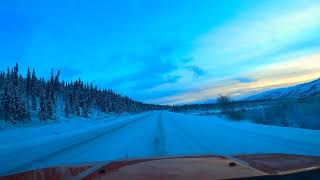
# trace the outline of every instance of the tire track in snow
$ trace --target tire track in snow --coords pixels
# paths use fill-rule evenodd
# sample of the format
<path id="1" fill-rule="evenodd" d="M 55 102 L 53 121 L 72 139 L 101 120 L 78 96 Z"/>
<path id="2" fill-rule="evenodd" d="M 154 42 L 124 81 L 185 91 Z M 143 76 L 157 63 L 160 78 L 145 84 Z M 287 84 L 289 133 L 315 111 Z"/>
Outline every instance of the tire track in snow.
<path id="1" fill-rule="evenodd" d="M 185 147 L 182 148 L 186 150 L 187 150 L 192 154 L 204 154 L 212 152 L 213 151 L 209 148 L 201 141 L 194 137 L 184 129 L 172 120 L 170 123 L 172 130 L 173 131 L 175 132 L 175 137 L 179 137 L 178 138 L 179 141 L 184 143 Z M 181 148 L 183 147 L 178 147 Z"/>
<path id="2" fill-rule="evenodd" d="M 157 118 L 156 121 L 156 127 L 157 131 L 154 138 L 153 142 L 153 146 L 155 151 L 155 156 L 164 156 L 168 154 L 167 152 L 166 141 L 165 131 L 163 126 L 162 115 L 163 114 L 159 113 Z"/>

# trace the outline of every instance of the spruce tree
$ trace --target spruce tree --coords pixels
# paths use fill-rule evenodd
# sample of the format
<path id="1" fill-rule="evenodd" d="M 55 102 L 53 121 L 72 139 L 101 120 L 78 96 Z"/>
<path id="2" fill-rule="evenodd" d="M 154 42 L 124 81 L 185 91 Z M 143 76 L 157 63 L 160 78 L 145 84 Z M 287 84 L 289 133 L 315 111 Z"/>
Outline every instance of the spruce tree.
<path id="1" fill-rule="evenodd" d="M 64 113 L 66 118 L 69 118 L 70 114 L 69 106 L 68 102 L 65 102 L 64 109 Z"/>
<path id="2" fill-rule="evenodd" d="M 46 87 L 45 94 L 45 99 L 46 113 L 46 117 L 50 119 L 52 118 L 53 114 L 53 105 L 50 86 L 49 83 Z"/>
<path id="3" fill-rule="evenodd" d="M 9 96 L 8 89 L 7 85 L 4 85 L 4 88 L 1 99 L 2 99 L 1 104 L 2 102 L 3 117 L 6 122 L 10 120 L 11 119 L 10 116 L 10 100 Z"/>
<path id="4" fill-rule="evenodd" d="M 82 109 L 82 116 L 86 118 L 88 118 L 90 113 L 90 107 L 88 99 L 87 98 L 83 100 Z"/>
<path id="5" fill-rule="evenodd" d="M 37 107 L 36 97 L 35 93 L 32 93 L 31 100 L 32 106 L 32 110 L 35 111 L 36 111 Z"/>
<path id="6" fill-rule="evenodd" d="M 33 68 L 31 73 L 29 68 L 25 79 L 19 73 L 19 67 L 17 63 L 13 69 L 8 68 L 7 73 L 0 72 L 0 95 L 1 99 L 0 108 L 1 109 L 0 118 L 11 122 L 24 121 L 30 118 L 30 113 L 29 104 L 31 98 L 31 106 L 33 111 L 38 111 L 39 120 L 43 121 L 49 118 L 52 119 L 56 118 L 57 102 L 58 98 L 62 97 L 63 105 L 61 105 L 66 117 L 70 117 L 71 114 L 78 116 L 89 117 L 91 112 L 92 108 L 100 109 L 104 112 L 114 112 L 118 113 L 127 112 L 135 112 L 160 108 L 160 106 L 155 106 L 137 102 L 127 97 L 124 97 L 116 93 L 109 89 L 105 90 L 98 89 L 97 86 L 93 86 L 92 83 L 84 83 L 80 78 L 75 81 L 65 82 L 60 83 L 59 78 L 60 74 L 59 70 L 55 75 L 52 69 L 50 79 L 46 81 L 42 78 L 37 79 L 35 70 Z M 37 100 L 38 96 L 40 100 L 39 106 L 37 108 Z"/>
<path id="7" fill-rule="evenodd" d="M 30 83 L 31 94 L 32 110 L 35 111 L 36 111 L 37 107 L 37 103 L 36 96 L 37 95 L 36 88 L 36 84 L 37 80 L 36 76 L 35 69 L 33 69 L 32 74 L 31 80 Z"/>
<path id="8" fill-rule="evenodd" d="M 10 100 L 10 105 L 9 110 L 11 121 L 11 122 L 15 123 L 19 120 L 21 120 L 20 113 L 21 115 L 20 110 L 21 112 L 20 102 L 18 94 L 18 74 L 19 70 L 18 68 L 18 64 L 16 64 L 16 65 L 12 71 L 10 80 L 12 83 L 11 88 L 11 92 L 9 92 Z"/>
<path id="9" fill-rule="evenodd" d="M 30 69 L 28 66 L 28 69 L 26 79 L 26 88 L 25 86 L 26 90 L 27 97 L 29 97 L 31 92 L 31 76 Z"/>
<path id="10" fill-rule="evenodd" d="M 42 91 L 40 95 L 40 105 L 39 112 L 38 116 L 41 121 L 45 121 L 47 119 L 47 115 L 46 102 L 46 97 L 44 92 Z"/>
<path id="11" fill-rule="evenodd" d="M 21 117 L 23 122 L 27 120 L 30 120 L 31 118 L 29 107 L 29 102 L 27 98 L 26 98 L 22 106 L 21 107 Z"/>

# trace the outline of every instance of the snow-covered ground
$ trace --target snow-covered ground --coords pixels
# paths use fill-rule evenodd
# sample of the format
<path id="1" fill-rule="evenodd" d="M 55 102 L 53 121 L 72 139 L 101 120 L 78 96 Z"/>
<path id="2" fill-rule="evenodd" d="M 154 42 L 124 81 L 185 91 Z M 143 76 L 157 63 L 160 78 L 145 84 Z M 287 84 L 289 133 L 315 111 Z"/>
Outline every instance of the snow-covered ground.
<path id="1" fill-rule="evenodd" d="M 42 167 L 104 161 L 110 161 L 124 159 L 161 156 L 188 155 L 214 154 L 225 155 L 241 154 L 264 153 L 288 153 L 293 154 L 316 155 L 320 156 L 320 131 L 260 125 L 246 122 L 233 122 L 215 117 L 186 115 L 162 111 L 157 111 L 115 118 L 106 118 L 103 120 L 82 120 L 68 121 L 39 126 L 23 128 L 13 128 L 0 131 L 0 174 L 5 174 L 33 169 Z"/>

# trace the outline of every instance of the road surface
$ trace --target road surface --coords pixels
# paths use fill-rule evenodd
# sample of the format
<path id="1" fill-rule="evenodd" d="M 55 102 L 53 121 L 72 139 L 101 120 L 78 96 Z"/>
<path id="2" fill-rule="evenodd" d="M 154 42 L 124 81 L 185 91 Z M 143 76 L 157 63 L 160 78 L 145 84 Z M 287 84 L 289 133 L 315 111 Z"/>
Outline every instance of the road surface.
<path id="1" fill-rule="evenodd" d="M 158 111 L 144 114 L 145 115 L 124 121 L 117 127 L 78 142 L 46 154 L 20 163 L 19 162 L 7 168 L 3 166 L 0 173 L 5 174 L 39 168 L 52 166 L 105 161 L 150 157 L 158 157 L 182 155 L 203 155 L 207 154 L 225 155 L 267 153 L 282 153 L 312 155 L 320 155 L 320 132 L 316 131 L 291 128 L 287 128 L 259 125 L 249 123 L 235 122 L 228 121 L 218 118 L 193 116 L 162 111 Z M 8 163 L 0 159 L 2 165 Z M 16 154 L 11 154 L 7 156 L 16 156 Z"/>

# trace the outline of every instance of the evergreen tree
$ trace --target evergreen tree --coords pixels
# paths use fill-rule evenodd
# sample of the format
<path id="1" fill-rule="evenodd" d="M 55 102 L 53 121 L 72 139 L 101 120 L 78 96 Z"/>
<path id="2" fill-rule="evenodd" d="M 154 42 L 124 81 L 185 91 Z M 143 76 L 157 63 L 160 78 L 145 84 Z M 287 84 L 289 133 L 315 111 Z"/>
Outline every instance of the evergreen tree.
<path id="1" fill-rule="evenodd" d="M 41 121 L 45 121 L 47 119 L 47 115 L 46 102 L 46 97 L 44 92 L 42 92 L 40 96 L 40 102 L 39 115 L 38 113 L 39 118 Z"/>
<path id="2" fill-rule="evenodd" d="M 66 101 L 65 103 L 64 110 L 65 117 L 68 118 L 69 118 L 70 114 L 69 105 Z"/>
<path id="3" fill-rule="evenodd" d="M 16 64 L 16 65 L 12 71 L 11 76 L 12 85 L 11 86 L 11 92 L 9 93 L 10 99 L 10 104 L 9 111 L 11 119 L 11 122 L 15 123 L 19 120 L 21 119 L 20 114 L 21 114 L 20 112 L 21 110 L 20 103 L 18 95 L 18 74 L 19 70 L 18 68 L 18 64 Z"/>
<path id="4" fill-rule="evenodd" d="M 45 100 L 46 114 L 46 118 L 50 118 L 50 119 L 54 117 L 52 117 L 53 115 L 53 105 L 50 86 L 49 83 L 46 87 L 45 94 Z"/>
<path id="5" fill-rule="evenodd" d="M 32 90 L 31 85 L 31 76 L 30 69 L 28 66 L 28 69 L 26 79 L 26 91 L 27 97 L 29 97 L 31 92 L 31 88 Z"/>
<path id="6" fill-rule="evenodd" d="M 103 90 L 99 89 L 91 83 L 84 83 L 80 78 L 75 81 L 67 82 L 62 81 L 62 83 L 59 82 L 60 72 L 58 71 L 55 75 L 52 69 L 50 79 L 46 81 L 42 78 L 37 79 L 35 70 L 33 68 L 31 73 L 29 67 L 25 78 L 19 74 L 19 67 L 17 63 L 12 69 L 8 68 L 6 73 L 0 71 L 0 95 L 1 99 L 0 108 L 0 118 L 6 121 L 15 123 L 19 121 L 23 122 L 31 118 L 30 108 L 34 111 L 38 111 L 38 116 L 41 121 L 48 119 L 56 119 L 57 104 L 57 100 L 61 98 L 63 102 L 61 105 L 66 117 L 70 117 L 70 115 L 89 117 L 91 112 L 92 108 L 99 109 L 104 112 L 114 112 L 118 113 L 127 112 L 136 112 L 155 109 L 158 109 L 163 106 L 152 105 L 141 103 L 115 93 L 111 89 Z M 37 107 L 37 98 L 40 99 L 39 107 Z M 31 98 L 31 107 L 29 106 Z"/>
<path id="7" fill-rule="evenodd" d="M 31 100 L 32 106 L 32 110 L 35 111 L 36 111 L 37 107 L 37 102 L 35 93 L 32 93 Z"/>
<path id="8" fill-rule="evenodd" d="M 5 121 L 9 121 L 11 119 L 10 116 L 10 102 L 8 90 L 7 85 L 5 85 L 4 88 L 3 93 L 1 99 L 2 105 L 3 117 Z"/>
<path id="9" fill-rule="evenodd" d="M 12 69 L 12 74 L 11 72 L 12 76 L 11 75 L 12 78 L 12 84 L 14 88 L 17 88 L 18 86 L 19 70 L 17 62 L 13 70 Z"/>
<path id="10" fill-rule="evenodd" d="M 88 99 L 86 99 L 83 101 L 82 110 L 82 116 L 86 118 L 88 118 L 90 113 L 90 107 Z"/>
<path id="11" fill-rule="evenodd" d="M 31 80 L 30 83 L 31 94 L 32 108 L 33 111 L 36 111 L 37 107 L 37 103 L 36 96 L 37 95 L 36 90 L 36 83 L 37 79 L 36 76 L 35 69 L 33 69 L 32 74 Z"/>
<path id="12" fill-rule="evenodd" d="M 25 99 L 25 100 L 21 108 L 22 108 L 21 111 L 21 115 L 22 121 L 28 120 L 32 119 L 31 118 L 29 107 L 29 103 L 28 99 Z"/>

